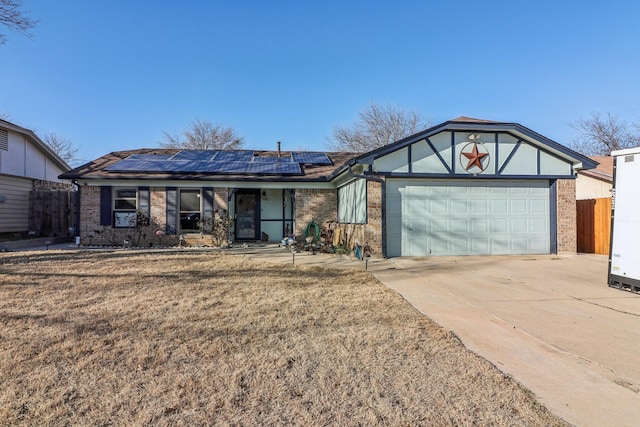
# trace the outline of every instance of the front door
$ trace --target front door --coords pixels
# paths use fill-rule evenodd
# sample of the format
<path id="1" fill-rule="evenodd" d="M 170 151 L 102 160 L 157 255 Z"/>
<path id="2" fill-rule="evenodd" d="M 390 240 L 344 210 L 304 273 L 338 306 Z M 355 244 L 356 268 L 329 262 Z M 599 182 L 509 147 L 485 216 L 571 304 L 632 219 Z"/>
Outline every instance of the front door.
<path id="1" fill-rule="evenodd" d="M 260 194 L 258 190 L 238 190 L 235 195 L 235 240 L 259 240 L 259 214 L 260 208 L 259 204 L 260 198 Z"/>

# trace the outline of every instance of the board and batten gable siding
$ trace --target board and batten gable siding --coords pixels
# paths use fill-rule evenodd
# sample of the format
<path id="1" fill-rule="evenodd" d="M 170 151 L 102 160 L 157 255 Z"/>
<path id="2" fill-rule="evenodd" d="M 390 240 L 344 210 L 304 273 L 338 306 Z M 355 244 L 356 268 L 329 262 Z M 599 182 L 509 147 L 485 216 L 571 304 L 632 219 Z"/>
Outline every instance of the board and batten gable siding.
<path id="1" fill-rule="evenodd" d="M 0 150 L 0 174 L 57 182 L 64 182 L 57 177 L 66 171 L 57 166 L 41 149 L 32 143 L 30 139 L 18 133 L 4 130 L 7 132 L 7 150 Z"/>
<path id="2" fill-rule="evenodd" d="M 469 136 L 472 132 L 462 132 L 444 131 L 420 140 L 407 146 L 374 159 L 373 170 L 377 172 L 401 174 L 450 175 L 454 174 L 469 175 L 460 161 L 462 151 L 470 143 Z M 509 177 L 518 176 L 571 176 L 573 172 L 573 166 L 570 162 L 555 155 L 525 140 L 504 132 L 476 133 L 480 137 L 475 141 L 485 147 L 490 157 L 488 168 L 476 175 Z"/>
<path id="3" fill-rule="evenodd" d="M 32 180 L 27 178 L 23 178 L 4 175 L 0 175 L 0 194 L 4 201 L 0 203 L 0 232 L 5 232 L 28 231 L 29 201 L 29 193 L 32 188 Z"/>
<path id="4" fill-rule="evenodd" d="M 337 220 L 339 223 L 362 224 L 367 222 L 367 187 L 365 179 L 358 179 L 338 188 L 338 216 Z"/>

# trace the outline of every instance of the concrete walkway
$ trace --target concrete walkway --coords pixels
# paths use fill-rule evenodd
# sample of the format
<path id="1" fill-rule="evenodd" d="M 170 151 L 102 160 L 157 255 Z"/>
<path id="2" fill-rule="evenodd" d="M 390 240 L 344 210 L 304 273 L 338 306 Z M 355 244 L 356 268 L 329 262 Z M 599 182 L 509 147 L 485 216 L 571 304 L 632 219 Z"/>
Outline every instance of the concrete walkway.
<path id="1" fill-rule="evenodd" d="M 640 426 L 640 295 L 607 287 L 607 257 L 595 255 L 538 256 L 448 257 L 371 259 L 367 266 L 377 279 L 401 295 L 421 312 L 458 336 L 467 348 L 486 359 L 529 389 L 550 410 L 570 423 L 579 426 Z M 271 245 L 256 245 L 245 248 L 237 246 L 229 251 L 234 254 L 260 260 L 348 269 L 365 269 L 365 263 L 348 256 L 302 253 L 293 256 L 287 249 Z M 54 246 L 49 249 L 73 249 L 75 245 Z"/>

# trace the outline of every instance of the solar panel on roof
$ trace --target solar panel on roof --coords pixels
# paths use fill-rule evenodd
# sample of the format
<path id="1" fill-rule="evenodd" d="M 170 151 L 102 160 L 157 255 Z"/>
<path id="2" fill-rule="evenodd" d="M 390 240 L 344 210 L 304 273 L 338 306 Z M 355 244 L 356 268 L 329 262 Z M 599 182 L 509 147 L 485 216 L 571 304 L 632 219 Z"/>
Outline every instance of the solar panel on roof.
<path id="1" fill-rule="evenodd" d="M 302 174 L 300 164 L 292 162 L 286 162 L 264 163 L 257 162 L 257 163 L 248 163 L 247 173 L 252 174 L 268 174 L 291 175 L 298 175 Z"/>
<path id="2" fill-rule="evenodd" d="M 328 156 L 324 153 L 314 152 L 292 152 L 292 161 L 305 164 L 322 165 L 331 165 L 332 163 Z"/>
<path id="3" fill-rule="evenodd" d="M 242 161 L 247 162 L 251 161 L 253 156 L 253 152 L 248 150 L 232 151 L 225 151 L 219 150 L 213 159 L 215 161 Z"/>
<path id="4" fill-rule="evenodd" d="M 236 161 L 228 161 L 224 162 L 218 161 L 209 162 L 209 168 L 206 172 L 215 173 L 233 173 L 242 174 L 246 173 L 247 167 L 248 162 Z"/>
<path id="5" fill-rule="evenodd" d="M 165 159 L 157 159 L 159 160 L 152 159 L 148 160 L 144 159 L 136 159 L 129 158 L 119 161 L 112 165 L 105 168 L 105 170 L 110 171 L 154 171 L 161 170 L 168 161 Z"/>
<path id="6" fill-rule="evenodd" d="M 273 163 L 284 162 L 291 163 L 292 161 L 291 157 L 283 157 L 277 158 L 279 157 L 259 156 L 253 156 L 252 161 L 256 163 Z"/>
<path id="7" fill-rule="evenodd" d="M 170 160 L 177 160 L 175 161 L 185 160 L 208 161 L 212 160 L 214 156 L 217 152 L 217 150 L 182 150 L 173 156 Z"/>
<path id="8" fill-rule="evenodd" d="M 172 157 L 174 155 L 168 154 L 159 154 L 147 153 L 145 154 L 133 154 L 126 158 L 126 160 L 166 160 Z"/>

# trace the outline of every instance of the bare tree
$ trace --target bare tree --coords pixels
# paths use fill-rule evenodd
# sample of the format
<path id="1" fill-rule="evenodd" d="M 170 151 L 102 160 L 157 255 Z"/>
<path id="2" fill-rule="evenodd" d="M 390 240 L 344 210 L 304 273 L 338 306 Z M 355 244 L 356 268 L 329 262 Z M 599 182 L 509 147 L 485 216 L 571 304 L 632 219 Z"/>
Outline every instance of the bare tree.
<path id="1" fill-rule="evenodd" d="M 394 142 L 417 132 L 428 125 L 415 111 L 400 109 L 392 105 L 381 106 L 373 102 L 369 107 L 360 112 L 355 122 L 349 126 L 339 126 L 333 129 L 332 135 L 328 140 L 330 149 L 337 151 L 366 152 Z"/>
<path id="2" fill-rule="evenodd" d="M 605 117 L 598 113 L 593 113 L 589 118 L 580 120 L 570 125 L 578 132 L 573 141 L 573 149 L 587 155 L 610 155 L 611 151 L 633 147 L 640 145 L 640 127 L 635 124 L 636 132 L 632 131 L 626 122 L 619 120 L 615 114 L 607 113 Z"/>
<path id="3" fill-rule="evenodd" d="M 208 121 L 203 121 L 197 120 L 191 123 L 191 128 L 184 131 L 182 135 L 178 135 L 174 136 L 164 131 L 165 141 L 160 143 L 161 146 L 167 148 L 175 148 L 199 150 L 226 149 L 239 149 L 243 147 L 244 143 L 244 138 L 237 135 L 233 128 L 224 128 L 219 125 L 214 125 Z"/>
<path id="4" fill-rule="evenodd" d="M 78 150 L 74 143 L 67 139 L 61 137 L 53 133 L 50 133 L 44 136 L 45 143 L 63 160 L 68 164 L 72 165 L 78 162 L 77 154 Z"/>
<path id="5" fill-rule="evenodd" d="M 30 30 L 39 22 L 27 16 L 28 11 L 21 10 L 22 6 L 22 0 L 0 0 L 0 24 L 1 24 L 30 38 L 32 37 Z M 5 35 L 0 33 L 0 45 L 5 44 L 7 39 Z"/>

